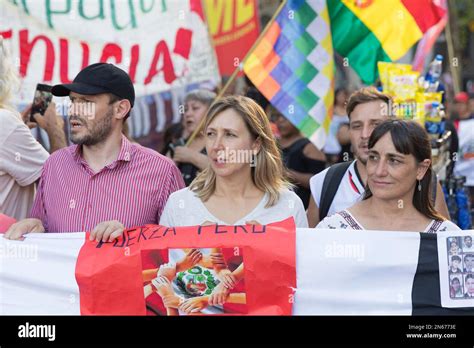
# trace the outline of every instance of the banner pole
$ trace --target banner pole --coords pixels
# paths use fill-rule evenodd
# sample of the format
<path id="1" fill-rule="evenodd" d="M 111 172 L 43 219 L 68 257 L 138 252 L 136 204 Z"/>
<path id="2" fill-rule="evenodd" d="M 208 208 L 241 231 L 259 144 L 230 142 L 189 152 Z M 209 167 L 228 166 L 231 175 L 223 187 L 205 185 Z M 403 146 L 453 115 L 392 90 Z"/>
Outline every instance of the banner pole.
<path id="1" fill-rule="evenodd" d="M 241 69 L 249 57 L 263 38 L 286 4 L 288 0 L 283 0 L 275 12 L 272 17 L 263 30 L 260 35 L 249 50 L 240 64 L 236 68 L 224 86 L 219 92 L 214 101 L 210 107 L 218 100 L 223 97 L 228 88 L 235 79 L 238 73 Z M 187 141 L 185 146 L 189 146 L 194 140 L 201 130 L 204 125 L 206 117 L 203 117 L 195 131 L 191 135 Z"/>

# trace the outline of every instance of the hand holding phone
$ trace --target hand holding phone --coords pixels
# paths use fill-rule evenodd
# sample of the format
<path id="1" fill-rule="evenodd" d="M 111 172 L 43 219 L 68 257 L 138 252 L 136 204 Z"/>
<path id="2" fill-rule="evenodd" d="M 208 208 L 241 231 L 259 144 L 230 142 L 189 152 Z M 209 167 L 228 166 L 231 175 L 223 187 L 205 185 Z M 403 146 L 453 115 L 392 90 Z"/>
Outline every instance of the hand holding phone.
<path id="1" fill-rule="evenodd" d="M 52 86 L 44 84 L 37 84 L 34 97 L 33 103 L 31 109 L 30 118 L 30 122 L 36 122 L 33 116 L 34 114 L 38 113 L 44 117 L 45 112 L 52 100 L 52 94 L 51 92 Z"/>

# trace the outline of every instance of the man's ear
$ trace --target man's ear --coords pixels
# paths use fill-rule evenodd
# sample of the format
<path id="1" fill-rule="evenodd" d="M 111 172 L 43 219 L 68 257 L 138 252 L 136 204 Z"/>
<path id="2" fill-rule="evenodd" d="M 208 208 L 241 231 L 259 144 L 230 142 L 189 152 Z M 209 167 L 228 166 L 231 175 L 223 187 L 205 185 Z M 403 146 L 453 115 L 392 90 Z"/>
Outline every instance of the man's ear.
<path id="1" fill-rule="evenodd" d="M 115 118 L 120 120 L 124 119 L 131 109 L 131 104 L 129 100 L 127 99 L 122 99 L 117 103 L 116 108 Z"/>
<path id="2" fill-rule="evenodd" d="M 431 160 L 430 159 L 426 159 L 424 160 L 418 164 L 417 173 L 417 180 L 422 180 L 425 175 L 431 164 Z"/>

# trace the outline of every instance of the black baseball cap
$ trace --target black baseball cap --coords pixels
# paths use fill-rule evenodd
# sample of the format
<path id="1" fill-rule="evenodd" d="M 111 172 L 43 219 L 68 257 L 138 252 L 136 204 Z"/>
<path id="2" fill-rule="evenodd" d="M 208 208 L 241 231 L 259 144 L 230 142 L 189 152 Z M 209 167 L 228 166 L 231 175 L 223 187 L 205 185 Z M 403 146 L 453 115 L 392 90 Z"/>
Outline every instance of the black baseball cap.
<path id="1" fill-rule="evenodd" d="M 129 76 L 126 72 L 112 64 L 108 63 L 95 63 L 81 70 L 71 84 L 60 84 L 52 87 L 52 94 L 56 96 L 68 96 L 71 91 L 77 93 L 85 95 L 93 95 L 105 93 L 111 93 L 123 99 L 128 99 L 133 107 L 135 98 L 135 93 L 133 84 Z"/>

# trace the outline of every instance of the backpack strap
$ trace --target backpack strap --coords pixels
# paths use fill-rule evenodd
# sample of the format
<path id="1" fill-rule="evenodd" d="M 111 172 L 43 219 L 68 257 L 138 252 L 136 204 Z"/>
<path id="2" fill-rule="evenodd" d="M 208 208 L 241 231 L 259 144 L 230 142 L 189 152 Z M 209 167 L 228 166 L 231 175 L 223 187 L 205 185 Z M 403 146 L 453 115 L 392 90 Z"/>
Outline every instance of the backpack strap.
<path id="1" fill-rule="evenodd" d="M 321 222 L 327 215 L 330 207 L 344 175 L 353 161 L 335 164 L 329 168 L 324 179 L 322 189 L 319 208 L 319 218 Z"/>

